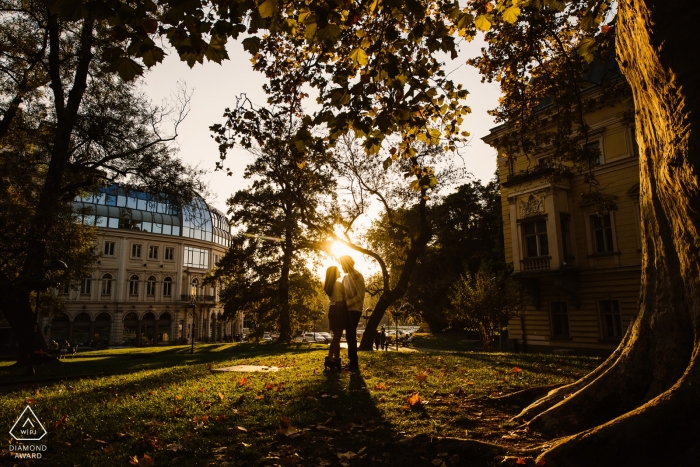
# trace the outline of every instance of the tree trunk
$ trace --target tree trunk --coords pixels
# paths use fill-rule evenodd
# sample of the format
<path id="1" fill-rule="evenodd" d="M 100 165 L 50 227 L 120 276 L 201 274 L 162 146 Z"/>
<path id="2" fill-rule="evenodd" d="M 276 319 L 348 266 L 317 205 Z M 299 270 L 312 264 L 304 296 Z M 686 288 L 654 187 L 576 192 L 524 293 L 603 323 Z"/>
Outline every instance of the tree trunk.
<path id="1" fill-rule="evenodd" d="M 700 3 L 662 0 L 620 0 L 617 33 L 618 61 L 632 88 L 636 112 L 636 134 L 640 155 L 640 205 L 642 221 L 642 281 L 638 314 L 618 349 L 594 372 L 576 383 L 554 391 L 522 412 L 519 417 L 528 420 L 531 429 L 550 435 L 574 435 L 557 441 L 541 457 L 548 466 L 696 465 L 700 454 L 700 345 L 700 144 L 694 130 L 699 124 L 700 61 L 691 45 L 695 43 Z"/>
<path id="2" fill-rule="evenodd" d="M 281 271 L 281 275 L 279 285 L 279 300 L 280 308 L 279 323 L 280 329 L 279 342 L 291 342 L 291 336 L 290 312 L 289 299 L 289 275 L 291 267 L 292 257 L 294 253 L 291 227 L 287 227 L 285 231 L 285 242 L 283 250 L 283 259 Z"/>
<path id="3" fill-rule="evenodd" d="M 422 189 L 421 194 L 421 200 L 419 205 L 420 221 L 420 233 L 416 238 L 411 240 L 410 248 L 407 255 L 399 279 L 394 287 L 390 289 L 388 273 L 385 273 L 384 282 L 384 290 L 367 323 L 366 328 L 359 346 L 357 350 L 364 351 L 373 351 L 374 340 L 378 333 L 376 329 L 389 306 L 397 300 L 405 295 L 408 289 L 412 273 L 419 258 L 423 253 L 427 244 L 430 240 L 432 236 L 432 229 L 428 218 L 425 199 L 426 191 Z"/>

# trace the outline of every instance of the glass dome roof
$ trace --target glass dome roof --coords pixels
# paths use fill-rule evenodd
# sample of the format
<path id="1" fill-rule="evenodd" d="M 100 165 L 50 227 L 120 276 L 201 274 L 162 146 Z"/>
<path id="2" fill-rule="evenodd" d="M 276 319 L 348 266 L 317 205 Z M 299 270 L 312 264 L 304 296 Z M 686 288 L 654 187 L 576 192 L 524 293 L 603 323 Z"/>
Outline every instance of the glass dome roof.
<path id="1" fill-rule="evenodd" d="M 228 247 L 231 243 L 230 225 L 224 214 L 217 210 L 208 206 L 201 197 L 196 196 L 191 204 L 182 205 L 173 198 L 163 195 L 155 195 L 143 192 L 127 191 L 116 184 L 100 190 L 99 194 L 80 197 L 73 201 L 73 210 L 80 216 L 82 223 L 99 227 L 132 230 L 167 235 L 178 236 L 213 242 Z"/>

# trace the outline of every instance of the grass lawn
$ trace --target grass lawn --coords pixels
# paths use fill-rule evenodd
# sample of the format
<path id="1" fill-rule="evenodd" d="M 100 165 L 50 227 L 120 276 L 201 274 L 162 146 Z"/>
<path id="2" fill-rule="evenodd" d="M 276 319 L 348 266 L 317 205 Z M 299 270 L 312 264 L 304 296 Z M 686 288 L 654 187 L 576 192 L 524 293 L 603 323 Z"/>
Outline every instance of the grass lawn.
<path id="1" fill-rule="evenodd" d="M 463 334 L 458 334 L 444 333 L 436 335 L 427 333 L 426 334 L 418 333 L 414 336 L 413 345 L 418 348 L 432 349 L 454 351 L 463 351 L 482 350 L 482 345 L 481 341 L 466 339 Z"/>
<path id="2" fill-rule="evenodd" d="M 39 367 L 35 379 L 47 376 L 100 374 L 122 371 L 129 373 L 0 388 L 0 425 L 9 429 L 29 403 L 49 433 L 42 441 L 48 449 L 32 466 L 79 466 L 170 465 L 177 466 L 228 465 L 264 466 L 281 465 L 325 466 L 330 465 L 498 465 L 501 460 L 486 452 L 482 460 L 461 458 L 447 448 L 434 451 L 430 439 L 452 437 L 499 443 L 516 452 L 524 452 L 544 441 L 534 433 L 526 433 L 507 420 L 518 410 L 493 403 L 488 397 L 534 386 L 573 381 L 598 365 L 600 359 L 543 355 L 468 352 L 460 353 L 386 352 L 360 353 L 361 373 L 322 373 L 323 345 L 235 344 L 201 345 L 193 356 L 186 347 L 131 349 L 92 352 L 84 357 Z M 209 369 L 239 364 L 272 365 L 282 368 L 275 373 L 212 373 Z M 0 381 L 23 381 L 23 371 L 0 361 Z M 15 465 L 6 445 L 2 445 L 1 465 Z M 426 442 L 406 448 L 401 441 L 418 435 Z M 150 357 L 133 358 L 139 352 Z"/>

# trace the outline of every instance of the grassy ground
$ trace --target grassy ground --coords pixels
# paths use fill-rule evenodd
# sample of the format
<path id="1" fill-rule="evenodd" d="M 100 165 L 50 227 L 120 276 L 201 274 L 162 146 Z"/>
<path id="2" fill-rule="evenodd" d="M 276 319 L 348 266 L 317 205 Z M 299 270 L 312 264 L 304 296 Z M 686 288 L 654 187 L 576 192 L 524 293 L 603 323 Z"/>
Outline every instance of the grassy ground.
<path id="1" fill-rule="evenodd" d="M 82 358 L 40 367 L 36 377 L 129 371 L 125 374 L 84 378 L 60 382 L 6 387 L 0 398 L 0 425 L 9 428 L 29 403 L 49 433 L 42 441 L 48 449 L 34 465 L 79 466 L 167 465 L 182 466 L 219 465 L 271 466 L 276 465 L 465 465 L 464 458 L 446 448 L 403 448 L 401 440 L 418 435 L 424 440 L 448 436 L 500 443 L 515 453 L 543 442 L 536 434 L 520 431 L 507 419 L 518 411 L 493 404 L 488 397 L 534 386 L 570 382 L 594 368 L 600 361 L 592 358 L 473 352 L 460 353 L 386 352 L 361 353 L 361 374 L 341 373 L 324 374 L 321 370 L 325 349 L 319 345 L 238 344 L 216 345 L 200 345 L 193 357 L 185 347 L 133 350 L 99 351 Z M 238 364 L 273 365 L 282 368 L 276 373 L 212 373 L 209 369 Z M 0 367 L 0 381 L 23 380 L 22 370 L 4 365 Z M 495 465 L 500 461 L 487 454 L 482 460 L 468 465 Z M 2 445 L 1 465 L 16 463 Z M 131 358 L 136 353 L 151 354 L 146 358 Z"/>
<path id="2" fill-rule="evenodd" d="M 458 334 L 444 333 L 436 335 L 428 333 L 423 334 L 417 333 L 415 335 L 413 343 L 415 347 L 420 348 L 454 351 L 463 351 L 482 350 L 482 342 L 472 339 L 465 339 L 464 334 Z"/>

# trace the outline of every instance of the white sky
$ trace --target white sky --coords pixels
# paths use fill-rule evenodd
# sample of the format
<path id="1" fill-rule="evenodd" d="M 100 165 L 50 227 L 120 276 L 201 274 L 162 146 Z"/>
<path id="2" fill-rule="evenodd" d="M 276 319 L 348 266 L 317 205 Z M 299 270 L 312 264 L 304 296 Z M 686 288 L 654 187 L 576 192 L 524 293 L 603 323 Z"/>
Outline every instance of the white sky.
<path id="1" fill-rule="evenodd" d="M 184 82 L 188 88 L 193 89 L 190 113 L 178 129 L 179 156 L 188 163 L 207 170 L 205 180 L 209 187 L 208 203 L 225 213 L 227 212 L 226 200 L 235 192 L 246 187 L 249 182 L 242 177 L 244 168 L 252 159 L 243 149 L 228 154 L 226 164 L 233 169 L 234 175 L 230 177 L 221 171 L 214 172 L 215 164 L 219 159 L 218 149 L 209 130 L 209 125 L 225 122 L 222 116 L 226 107 L 235 105 L 235 97 L 244 92 L 254 104 L 263 106 L 266 102 L 266 96 L 262 90 L 265 80 L 264 76 L 252 70 L 249 54 L 244 51 L 240 42 L 229 42 L 228 50 L 230 58 L 221 65 L 211 62 L 206 62 L 191 69 L 173 53 L 147 73 L 143 90 L 157 104 L 177 91 L 179 82 Z M 470 93 L 466 101 L 472 112 L 464 118 L 462 129 L 471 132 L 471 144 L 462 150 L 466 169 L 485 183 L 492 178 L 496 168 L 496 151 L 480 140 L 495 124 L 486 111 L 496 107 L 500 91 L 495 84 L 481 83 L 481 77 L 475 69 L 465 64 L 467 58 L 477 55 L 484 42 L 479 39 L 469 43 L 463 41 L 460 45 L 460 56 L 454 60 L 447 59 L 445 69 L 454 83 L 461 83 Z M 359 254 L 353 254 L 358 270 L 373 270 L 376 266 L 365 263 Z"/>

